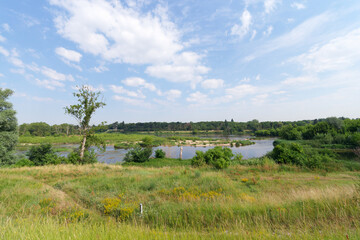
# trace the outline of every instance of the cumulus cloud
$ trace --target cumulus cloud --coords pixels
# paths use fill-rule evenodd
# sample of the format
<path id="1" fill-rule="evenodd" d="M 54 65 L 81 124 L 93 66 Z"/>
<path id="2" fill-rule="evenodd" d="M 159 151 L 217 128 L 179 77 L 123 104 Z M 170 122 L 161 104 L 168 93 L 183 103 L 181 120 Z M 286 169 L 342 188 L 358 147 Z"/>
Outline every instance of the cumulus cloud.
<path id="1" fill-rule="evenodd" d="M 240 84 L 242 85 L 234 86 L 236 87 L 226 89 L 226 94 L 233 96 L 233 98 L 241 98 L 247 95 L 256 93 L 257 92 L 257 88 L 255 86 L 248 84 Z"/>
<path id="2" fill-rule="evenodd" d="M 106 67 L 102 65 L 100 65 L 100 66 L 92 68 L 92 70 L 98 73 L 102 73 L 103 72 L 108 71 L 110 70 Z"/>
<path id="3" fill-rule="evenodd" d="M 186 101 L 190 102 L 196 105 L 197 104 L 202 104 L 206 103 L 210 101 L 207 95 L 202 93 L 198 91 L 196 92 L 195 92 L 189 95 L 190 96 L 186 98 Z"/>
<path id="4" fill-rule="evenodd" d="M 225 80 L 219 79 L 208 79 L 204 81 L 201 84 L 202 87 L 206 89 L 215 89 L 223 87 L 224 81 Z"/>
<path id="5" fill-rule="evenodd" d="M 76 1 L 68 0 L 50 0 L 50 4 L 59 7 L 62 11 L 58 11 L 55 19 L 55 23 L 59 34 L 65 38 L 75 42 L 83 51 L 97 56 L 101 56 L 104 60 L 120 63 L 139 64 L 149 64 L 146 71 L 149 75 L 175 82 L 183 82 L 189 81 L 194 85 L 203 79 L 201 75 L 207 73 L 208 69 L 200 63 L 201 56 L 193 52 L 182 52 L 186 43 L 181 43 L 181 33 L 173 22 L 170 21 L 165 8 L 158 6 L 144 13 L 140 10 L 138 2 L 130 1 L 133 4 L 124 4 L 119 1 L 111 1 L 99 0 L 95 1 L 81 0 Z M 189 54 L 193 58 L 197 59 L 197 63 L 187 64 L 181 63 Z M 101 69 L 93 69 L 97 71 Z"/>
<path id="6" fill-rule="evenodd" d="M 159 78 L 163 78 L 173 82 L 191 82 L 193 87 L 203 79 L 202 75 L 207 73 L 210 69 L 206 67 L 201 64 L 201 56 L 193 52 L 184 52 L 179 55 L 175 57 L 171 64 L 164 64 L 151 66 L 147 67 L 145 72 L 150 75 Z"/>
<path id="7" fill-rule="evenodd" d="M 128 90 L 121 86 L 111 85 L 110 84 L 110 88 L 114 93 L 126 95 L 130 97 L 139 98 L 145 98 L 145 97 L 142 92 L 138 90 L 137 92 Z"/>
<path id="8" fill-rule="evenodd" d="M 45 80 L 35 79 L 35 84 L 39 85 L 38 86 L 46 88 L 50 90 L 55 90 L 57 88 L 61 88 L 65 86 L 64 83 L 54 80 Z"/>
<path id="9" fill-rule="evenodd" d="M 305 9 L 306 7 L 304 4 L 296 2 L 295 2 L 291 4 L 291 7 L 295 8 L 299 10 Z"/>
<path id="10" fill-rule="evenodd" d="M 164 95 L 168 100 L 173 101 L 178 98 L 181 97 L 182 93 L 180 90 L 172 89 L 170 90 L 165 92 L 161 95 Z"/>
<path id="11" fill-rule="evenodd" d="M 266 29 L 267 30 L 262 33 L 266 36 L 270 36 L 273 30 L 273 26 L 270 26 Z"/>
<path id="12" fill-rule="evenodd" d="M 275 10 L 278 4 L 281 3 L 281 0 L 265 0 L 264 3 L 265 13 L 269 14 L 270 13 Z"/>
<path id="13" fill-rule="evenodd" d="M 75 51 L 66 49 L 62 47 L 59 47 L 55 49 L 56 54 L 58 54 L 58 55 L 66 60 L 74 62 L 80 62 L 82 56 L 83 55 Z"/>
<path id="14" fill-rule="evenodd" d="M 46 67 L 42 67 L 41 72 L 44 76 L 53 80 L 58 81 L 75 81 L 72 75 L 67 75 L 60 73 L 53 69 Z"/>
<path id="15" fill-rule="evenodd" d="M 5 42 L 6 40 L 6 38 L 1 35 L 0 36 L 0 42 Z"/>
<path id="16" fill-rule="evenodd" d="M 178 40 L 180 34 L 173 23 L 169 21 L 165 11 L 161 9 L 156 9 L 152 12 L 148 14 L 142 14 L 134 9 L 123 6 L 120 2 L 100 0 L 96 1 L 91 1 L 81 0 L 77 1 L 67 0 L 50 0 L 51 4 L 66 10 L 67 11 L 57 15 L 55 21 L 58 32 L 65 38 L 77 43 L 82 50 L 86 52 L 101 56 L 105 59 L 112 61 L 140 64 L 169 61 L 182 47 Z"/>
<path id="17" fill-rule="evenodd" d="M 149 104 L 144 102 L 143 100 L 135 99 L 122 96 L 116 95 L 112 97 L 114 98 L 112 99 L 123 102 L 130 105 L 141 106 L 148 106 Z"/>
<path id="18" fill-rule="evenodd" d="M 156 89 L 156 87 L 152 84 L 145 81 L 144 79 L 136 77 L 129 77 L 131 78 L 127 78 L 121 82 L 127 86 L 134 87 L 143 87 L 151 91 L 155 91 Z"/>
<path id="19" fill-rule="evenodd" d="M 245 9 L 240 19 L 241 23 L 241 25 L 235 24 L 231 29 L 231 34 L 233 35 L 237 35 L 240 39 L 247 35 L 250 29 L 250 27 L 252 23 L 252 16 L 248 10 L 246 9 Z"/>

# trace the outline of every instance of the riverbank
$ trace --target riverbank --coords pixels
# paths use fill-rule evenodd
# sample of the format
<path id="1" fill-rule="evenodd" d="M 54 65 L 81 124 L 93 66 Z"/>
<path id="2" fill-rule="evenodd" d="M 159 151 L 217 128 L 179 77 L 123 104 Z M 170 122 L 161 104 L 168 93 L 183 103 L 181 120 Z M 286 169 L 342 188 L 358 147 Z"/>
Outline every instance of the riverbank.
<path id="1" fill-rule="evenodd" d="M 267 163 L 260 165 L 246 166 L 235 164 L 228 169 L 220 171 L 205 167 L 199 169 L 188 166 L 169 166 L 165 164 L 156 168 L 152 166 L 124 166 L 100 164 L 79 166 L 65 165 L 9 169 L 0 169 L 0 239 L 38 239 L 66 239 L 70 238 L 83 239 L 204 239 L 339 239 L 356 239 L 360 237 L 360 220 L 358 216 L 360 209 L 360 189 L 356 186 L 360 181 L 358 173 L 345 171 L 329 173 L 308 171 L 291 166 L 283 166 Z M 143 206 L 143 214 L 139 208 L 140 202 Z"/>

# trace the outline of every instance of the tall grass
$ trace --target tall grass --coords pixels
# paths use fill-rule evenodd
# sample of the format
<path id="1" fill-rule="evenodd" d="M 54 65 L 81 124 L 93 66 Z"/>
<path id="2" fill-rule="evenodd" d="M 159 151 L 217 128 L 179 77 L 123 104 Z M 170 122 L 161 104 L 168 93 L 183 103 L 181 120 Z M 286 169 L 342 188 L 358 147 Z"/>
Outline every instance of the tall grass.
<path id="1" fill-rule="evenodd" d="M 360 237 L 360 220 L 358 216 L 360 209 L 360 190 L 356 183 L 360 181 L 357 172 L 339 172 L 329 173 L 325 176 L 317 172 L 285 171 L 275 168 L 267 168 L 263 166 L 247 166 L 235 165 L 225 170 L 220 171 L 209 168 L 194 169 L 188 166 L 177 166 L 160 168 L 96 164 L 80 166 L 65 165 L 9 169 L 0 169 L 0 239 L 167 239 L 171 238 L 182 239 L 316 239 L 346 239 L 346 235 L 352 240 Z M 104 199 L 115 199 L 124 206 L 133 207 L 133 214 L 119 222 L 104 212 Z M 142 202 L 144 211 L 141 216 L 138 206 Z"/>

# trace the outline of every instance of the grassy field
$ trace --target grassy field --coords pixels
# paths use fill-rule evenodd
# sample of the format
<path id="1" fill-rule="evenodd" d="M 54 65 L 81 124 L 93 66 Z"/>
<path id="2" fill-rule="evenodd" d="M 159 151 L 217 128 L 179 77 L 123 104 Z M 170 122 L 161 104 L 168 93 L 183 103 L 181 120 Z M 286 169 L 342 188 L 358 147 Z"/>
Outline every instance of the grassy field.
<path id="1" fill-rule="evenodd" d="M 294 167 L 283 168 L 276 165 L 250 166 L 234 165 L 227 169 L 219 171 L 209 168 L 193 169 L 185 163 L 170 163 L 172 159 L 164 159 L 162 163 L 150 163 L 146 166 L 125 166 L 100 164 L 79 166 L 64 165 L 24 168 L 0 168 L 0 239 L 184 239 L 360 239 L 360 176 L 358 172 L 337 172 L 331 173 L 307 172 Z M 140 214 L 139 203 L 143 204 L 144 213 Z M 174 165 L 170 167 L 159 167 L 162 165 Z"/>

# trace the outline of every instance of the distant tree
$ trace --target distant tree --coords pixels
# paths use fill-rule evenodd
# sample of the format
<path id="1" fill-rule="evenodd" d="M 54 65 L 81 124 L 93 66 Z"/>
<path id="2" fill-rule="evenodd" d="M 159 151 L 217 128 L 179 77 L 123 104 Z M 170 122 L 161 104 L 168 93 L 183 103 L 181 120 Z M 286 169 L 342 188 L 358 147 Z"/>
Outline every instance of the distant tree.
<path id="1" fill-rule="evenodd" d="M 12 95 L 13 91 L 9 89 L 4 89 L 0 88 L 0 165 L 11 164 L 15 162 L 15 158 L 12 152 L 14 150 L 18 140 L 17 123 L 16 115 L 16 111 L 12 109 L 13 104 L 7 101 L 8 97 Z"/>
<path id="2" fill-rule="evenodd" d="M 83 86 L 78 89 L 78 92 L 73 94 L 77 99 L 78 104 L 72 105 L 65 107 L 65 113 L 70 115 L 74 117 L 78 121 L 79 125 L 80 134 L 82 135 L 82 138 L 79 150 L 80 163 L 84 163 L 84 153 L 86 149 L 87 151 L 92 144 L 98 146 L 102 145 L 104 148 L 104 142 L 103 142 L 93 134 L 92 130 L 91 132 L 90 121 L 92 116 L 98 108 L 102 108 L 107 104 L 97 99 L 101 96 L 101 92 L 94 92 L 87 86 Z"/>

